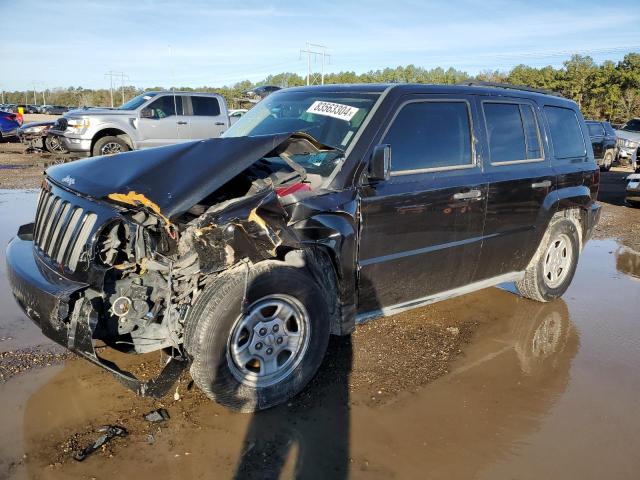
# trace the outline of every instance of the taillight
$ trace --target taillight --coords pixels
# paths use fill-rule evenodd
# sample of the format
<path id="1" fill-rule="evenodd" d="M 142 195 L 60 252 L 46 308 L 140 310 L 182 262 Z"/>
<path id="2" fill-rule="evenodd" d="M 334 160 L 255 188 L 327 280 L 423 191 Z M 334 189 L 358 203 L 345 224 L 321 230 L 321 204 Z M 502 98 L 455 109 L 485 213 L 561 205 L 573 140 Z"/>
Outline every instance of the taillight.
<path id="1" fill-rule="evenodd" d="M 291 185 L 283 187 L 276 188 L 276 192 L 279 197 L 283 197 L 297 192 L 304 191 L 310 191 L 311 189 L 309 185 L 305 183 L 296 183 Z"/>
<path id="2" fill-rule="evenodd" d="M 590 187 L 590 190 L 592 199 L 596 200 L 598 195 L 600 178 L 600 170 L 601 169 L 597 168 L 593 172 L 592 183 Z"/>

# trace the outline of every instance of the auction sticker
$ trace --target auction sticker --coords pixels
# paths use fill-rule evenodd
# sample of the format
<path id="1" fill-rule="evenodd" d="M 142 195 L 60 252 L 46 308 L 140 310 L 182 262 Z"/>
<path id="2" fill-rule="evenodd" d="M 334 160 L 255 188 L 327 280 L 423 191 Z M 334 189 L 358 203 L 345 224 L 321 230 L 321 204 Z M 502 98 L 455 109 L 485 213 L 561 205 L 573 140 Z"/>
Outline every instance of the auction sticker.
<path id="1" fill-rule="evenodd" d="M 358 111 L 360 109 L 347 105 L 323 101 L 315 101 L 307 110 L 308 113 L 327 116 L 347 121 L 350 121 Z"/>

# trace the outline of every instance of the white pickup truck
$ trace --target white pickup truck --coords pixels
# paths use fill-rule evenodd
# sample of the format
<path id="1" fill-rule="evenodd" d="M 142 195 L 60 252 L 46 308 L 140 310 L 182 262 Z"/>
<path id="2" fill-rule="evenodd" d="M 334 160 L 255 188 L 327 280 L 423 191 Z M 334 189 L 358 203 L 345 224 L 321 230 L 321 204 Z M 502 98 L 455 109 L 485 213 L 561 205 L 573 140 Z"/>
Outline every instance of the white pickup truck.
<path id="1" fill-rule="evenodd" d="M 224 98 L 217 94 L 190 92 L 161 91 L 143 93 L 115 109 L 81 109 L 68 112 L 56 122 L 50 130 L 48 135 L 57 136 L 64 147 L 71 152 L 82 153 L 95 156 L 113 154 L 125 151 L 173 144 L 187 141 L 219 137 L 230 125 L 229 112 Z"/>

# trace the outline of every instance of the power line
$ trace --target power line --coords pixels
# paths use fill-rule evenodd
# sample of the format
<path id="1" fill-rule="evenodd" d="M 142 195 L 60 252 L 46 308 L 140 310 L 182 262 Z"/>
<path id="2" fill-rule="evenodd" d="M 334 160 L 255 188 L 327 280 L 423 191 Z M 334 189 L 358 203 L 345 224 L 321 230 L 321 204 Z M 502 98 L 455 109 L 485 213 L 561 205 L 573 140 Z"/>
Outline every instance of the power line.
<path id="1" fill-rule="evenodd" d="M 317 83 L 317 73 L 313 73 L 311 66 L 311 58 L 313 57 L 315 64 L 319 56 L 322 60 L 321 63 L 320 80 L 320 84 L 324 85 L 324 74 L 325 62 L 330 60 L 330 55 L 326 53 L 327 47 L 322 45 L 314 44 L 306 42 L 306 49 L 300 51 L 300 57 L 304 52 L 307 56 L 307 76 L 306 81 L 308 86 L 309 85 Z M 321 50 L 312 50 L 313 47 Z"/>
<path id="2" fill-rule="evenodd" d="M 130 77 L 122 72 L 109 71 L 103 75 L 110 78 L 110 92 L 111 108 L 115 107 L 114 106 L 113 92 L 114 90 L 114 77 L 120 77 L 121 85 L 122 103 L 125 104 L 124 81 L 125 77 L 128 81 L 129 78 Z"/>

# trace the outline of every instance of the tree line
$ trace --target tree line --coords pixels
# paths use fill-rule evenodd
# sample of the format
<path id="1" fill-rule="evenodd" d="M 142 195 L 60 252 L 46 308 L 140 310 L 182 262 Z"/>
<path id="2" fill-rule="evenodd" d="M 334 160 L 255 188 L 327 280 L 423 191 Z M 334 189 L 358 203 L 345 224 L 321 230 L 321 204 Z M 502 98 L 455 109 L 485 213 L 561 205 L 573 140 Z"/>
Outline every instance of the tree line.
<path id="1" fill-rule="evenodd" d="M 447 69 L 439 68 L 427 69 L 411 65 L 375 70 L 359 74 L 352 71 L 325 74 L 325 84 L 350 83 L 414 83 L 455 84 L 472 80 L 506 83 L 555 91 L 577 102 L 586 118 L 607 120 L 613 123 L 621 123 L 633 117 L 640 117 L 640 53 L 628 53 L 620 62 L 608 61 L 597 64 L 590 56 L 574 55 L 559 68 L 549 66 L 537 68 L 521 64 L 508 71 L 484 71 L 474 76 L 452 68 Z M 294 73 L 278 73 L 256 83 L 245 81 L 223 87 L 176 87 L 176 90 L 209 92 L 222 94 L 231 108 L 247 107 L 243 92 L 260 85 L 275 85 L 285 87 L 306 85 L 306 78 Z M 48 89 L 44 92 L 46 104 L 78 106 L 111 106 L 111 96 L 109 89 L 89 89 L 81 87 Z M 34 103 L 34 91 L 5 92 L 5 103 Z M 114 106 L 121 105 L 123 96 L 127 100 L 144 91 L 132 86 L 127 86 L 113 91 Z M 36 92 L 37 103 L 42 104 L 42 92 Z M 161 86 L 144 90 L 164 90 Z"/>

